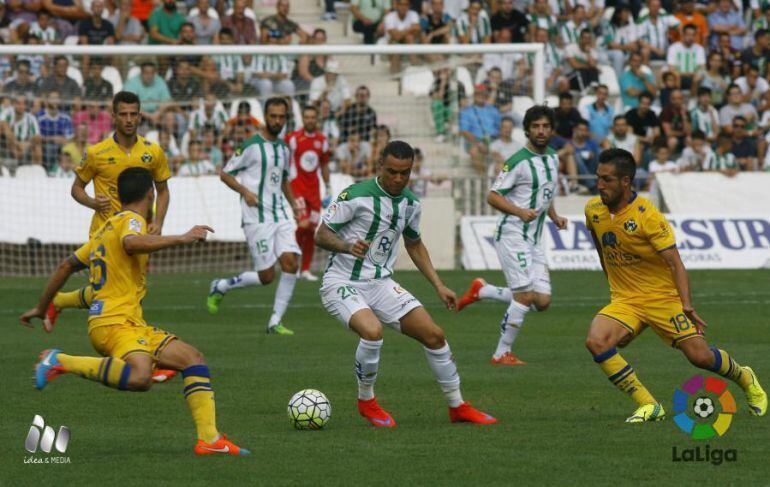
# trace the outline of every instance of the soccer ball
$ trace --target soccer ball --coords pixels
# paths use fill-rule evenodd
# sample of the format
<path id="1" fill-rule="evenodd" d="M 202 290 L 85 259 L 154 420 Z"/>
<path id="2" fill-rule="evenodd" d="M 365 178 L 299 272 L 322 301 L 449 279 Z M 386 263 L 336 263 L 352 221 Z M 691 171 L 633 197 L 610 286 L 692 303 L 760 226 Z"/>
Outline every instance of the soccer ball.
<path id="1" fill-rule="evenodd" d="M 331 415 L 331 406 L 329 401 L 323 393 L 317 390 L 311 389 L 306 389 L 296 393 L 290 400 L 288 406 L 288 417 L 291 424 L 297 429 L 322 429 L 328 422 Z"/>
<path id="2" fill-rule="evenodd" d="M 701 418 L 708 418 L 715 410 L 713 402 L 711 398 L 707 397 L 700 397 L 695 400 L 693 407 L 694 413 Z"/>

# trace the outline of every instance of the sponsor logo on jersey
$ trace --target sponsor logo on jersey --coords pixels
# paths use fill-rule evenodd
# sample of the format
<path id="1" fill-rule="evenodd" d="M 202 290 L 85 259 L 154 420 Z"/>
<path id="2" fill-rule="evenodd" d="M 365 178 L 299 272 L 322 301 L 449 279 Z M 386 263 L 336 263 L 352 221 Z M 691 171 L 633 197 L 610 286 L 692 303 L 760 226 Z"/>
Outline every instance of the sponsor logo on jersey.
<path id="1" fill-rule="evenodd" d="M 334 203 L 331 203 L 327 209 L 327 210 L 325 218 L 327 219 L 331 219 L 335 215 L 337 211 L 339 206 L 336 202 L 332 202 Z"/>
<path id="2" fill-rule="evenodd" d="M 605 247 L 616 248 L 618 245 L 618 241 L 617 237 L 613 231 L 609 231 L 602 234 L 601 238 L 602 246 Z"/>
<path id="3" fill-rule="evenodd" d="M 644 213 L 646 210 L 646 208 L 642 205 L 641 204 L 638 208 L 638 209 L 640 213 Z"/>
<path id="4" fill-rule="evenodd" d="M 146 164 L 149 164 L 152 160 L 152 155 L 148 154 L 150 153 L 145 152 L 141 157 L 142 162 Z"/>
<path id="5" fill-rule="evenodd" d="M 343 192 L 339 194 L 338 199 L 340 201 L 344 201 L 346 200 L 348 195 L 347 191 L 343 191 Z"/>
<path id="6" fill-rule="evenodd" d="M 632 219 L 631 219 L 627 221 L 626 221 L 623 226 L 624 230 L 629 233 L 633 233 L 637 228 L 637 226 L 636 222 Z"/>
<path id="7" fill-rule="evenodd" d="M 370 261 L 374 264 L 380 266 L 384 265 L 386 263 L 392 248 L 397 239 L 397 232 L 393 229 L 389 229 L 375 239 L 376 245 L 371 246 L 367 255 Z"/>

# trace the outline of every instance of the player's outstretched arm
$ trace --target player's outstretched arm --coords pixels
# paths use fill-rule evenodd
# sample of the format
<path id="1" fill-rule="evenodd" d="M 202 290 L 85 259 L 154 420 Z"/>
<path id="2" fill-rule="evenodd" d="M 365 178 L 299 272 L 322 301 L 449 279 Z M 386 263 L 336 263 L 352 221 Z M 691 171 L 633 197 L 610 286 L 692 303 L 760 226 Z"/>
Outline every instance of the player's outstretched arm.
<path id="1" fill-rule="evenodd" d="M 501 194 L 495 191 L 490 191 L 488 195 L 487 201 L 489 205 L 502 212 L 519 218 L 525 222 L 531 222 L 537 218 L 537 212 L 533 209 L 525 208 L 521 208 L 512 203 Z"/>
<path id="2" fill-rule="evenodd" d="M 683 311 L 687 317 L 696 327 L 699 331 L 703 332 L 708 325 L 697 315 L 692 304 L 688 275 L 676 246 L 673 246 L 658 252 L 666 262 L 670 269 L 683 307 Z"/>
<path id="3" fill-rule="evenodd" d="M 448 309 L 456 309 L 457 299 L 455 292 L 444 285 L 433 265 L 428 251 L 421 239 L 412 240 L 405 237 L 404 241 L 405 247 L 412 261 L 419 270 L 433 286 L 442 301 Z"/>
<path id="4" fill-rule="evenodd" d="M 260 205 L 259 198 L 247 188 L 238 182 L 236 178 L 224 171 L 222 171 L 219 178 L 231 189 L 242 196 L 247 205 L 252 207 Z"/>
<path id="5" fill-rule="evenodd" d="M 72 255 L 61 261 L 54 273 L 47 283 L 36 307 L 29 310 L 20 317 L 21 324 L 31 328 L 33 327 L 32 320 L 34 318 L 44 319 L 46 311 L 57 292 L 62 288 L 72 274 L 77 271 L 86 267 L 81 263 Z M 44 327 L 45 331 L 50 333 L 53 328 L 48 322 L 44 321 Z"/>
<path id="6" fill-rule="evenodd" d="M 151 253 L 163 249 L 171 247 L 179 246 L 205 240 L 209 232 L 213 233 L 214 231 L 211 227 L 204 225 L 196 225 L 184 234 L 180 235 L 165 236 L 145 234 L 141 235 L 129 235 L 124 238 L 122 243 L 125 251 L 130 255 Z"/>
<path id="7" fill-rule="evenodd" d="M 338 253 L 350 254 L 358 258 L 364 258 L 369 248 L 369 242 L 361 240 L 351 243 L 342 239 L 325 223 L 321 223 L 318 228 L 315 235 L 315 244 L 326 250 Z"/>

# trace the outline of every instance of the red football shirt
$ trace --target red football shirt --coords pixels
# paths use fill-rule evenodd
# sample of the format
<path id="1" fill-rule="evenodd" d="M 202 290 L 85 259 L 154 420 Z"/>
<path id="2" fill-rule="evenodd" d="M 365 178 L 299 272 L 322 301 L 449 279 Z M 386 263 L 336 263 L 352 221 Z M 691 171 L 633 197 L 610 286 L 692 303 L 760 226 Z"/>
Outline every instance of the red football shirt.
<path id="1" fill-rule="evenodd" d="M 308 133 L 302 128 L 287 135 L 285 141 L 291 150 L 292 158 L 290 169 L 290 179 L 292 191 L 296 197 L 303 197 L 306 203 L 310 209 L 320 209 L 321 203 L 320 194 L 319 169 L 329 161 L 329 146 L 326 137 L 319 131 Z"/>

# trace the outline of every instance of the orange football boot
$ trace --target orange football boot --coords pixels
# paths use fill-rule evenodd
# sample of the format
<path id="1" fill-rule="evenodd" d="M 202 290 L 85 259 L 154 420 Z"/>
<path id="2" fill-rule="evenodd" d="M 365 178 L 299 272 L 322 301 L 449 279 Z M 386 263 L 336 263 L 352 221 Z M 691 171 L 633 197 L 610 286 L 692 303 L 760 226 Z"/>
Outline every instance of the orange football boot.
<path id="1" fill-rule="evenodd" d="M 240 447 L 228 440 L 226 435 L 222 434 L 218 440 L 212 443 L 207 443 L 199 439 L 194 448 L 195 455 L 209 455 L 220 454 L 238 456 L 242 456 L 250 454 L 249 450 Z"/>
<path id="2" fill-rule="evenodd" d="M 457 311 L 460 311 L 467 306 L 471 304 L 480 300 L 478 293 L 483 286 L 487 284 L 485 280 L 481 278 L 475 278 L 472 282 L 470 287 L 463 295 L 458 302 L 457 307 Z"/>
<path id="3" fill-rule="evenodd" d="M 449 409 L 450 421 L 454 423 L 459 422 L 469 422 L 479 424 L 492 424 L 498 422 L 495 418 L 474 408 L 469 403 L 465 402 L 455 408 L 450 407 Z"/>
<path id="4" fill-rule="evenodd" d="M 396 426 L 396 422 L 389 413 L 383 410 L 376 401 L 376 396 L 368 400 L 358 400 L 358 409 L 360 414 L 375 427 L 384 427 L 388 428 Z"/>
<path id="5" fill-rule="evenodd" d="M 155 383 L 160 383 L 165 382 L 170 380 L 177 375 L 177 371 L 169 369 L 154 368 L 152 378 Z"/>
<path id="6" fill-rule="evenodd" d="M 507 352 L 499 358 L 492 357 L 490 363 L 494 365 L 504 365 L 511 366 L 522 365 L 526 365 L 526 362 L 525 362 L 509 352 Z"/>

